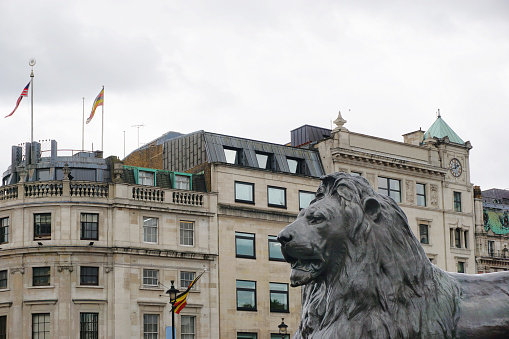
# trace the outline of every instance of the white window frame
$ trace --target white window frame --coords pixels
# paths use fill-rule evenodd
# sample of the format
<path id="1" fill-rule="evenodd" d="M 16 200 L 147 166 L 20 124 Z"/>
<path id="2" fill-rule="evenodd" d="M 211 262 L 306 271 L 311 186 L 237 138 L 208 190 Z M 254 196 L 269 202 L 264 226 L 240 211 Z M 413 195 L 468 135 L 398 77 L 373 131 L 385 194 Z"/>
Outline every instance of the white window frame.
<path id="1" fill-rule="evenodd" d="M 144 268 L 142 272 L 142 283 L 143 287 L 158 287 L 159 285 L 159 271 L 158 269 L 154 269 Z M 155 279 L 155 283 L 154 285 L 154 281 Z"/>
<path id="2" fill-rule="evenodd" d="M 194 247 L 195 245 L 195 223 L 194 221 L 186 220 L 180 220 L 179 223 L 179 244 L 182 246 L 187 246 Z M 183 229 L 184 224 L 185 225 L 192 225 L 192 229 Z M 192 233 L 191 237 L 190 237 L 186 235 L 190 232 Z M 185 241 L 189 242 L 189 238 L 191 243 L 185 243 L 187 242 Z"/>
<path id="3" fill-rule="evenodd" d="M 142 170 L 139 170 L 138 173 L 138 184 L 141 185 L 151 186 L 155 186 L 155 172 Z"/>
<path id="4" fill-rule="evenodd" d="M 144 313 L 143 316 L 143 326 L 142 324 L 143 336 L 145 338 L 153 338 L 155 334 L 156 338 L 158 338 L 160 333 L 160 314 L 148 313 Z M 152 331 L 146 331 L 145 327 L 146 323 L 145 315 L 146 316 L 156 317 L 156 332 Z M 149 325 L 153 325 L 152 321 Z"/>
<path id="5" fill-rule="evenodd" d="M 143 216 L 143 241 L 144 243 L 148 243 L 157 244 L 159 238 L 158 233 L 159 229 L 158 225 L 160 220 L 156 217 L 147 216 Z M 147 223 L 151 220 L 155 220 L 155 225 Z M 153 238 L 153 237 L 155 236 L 155 242 Z"/>
<path id="6" fill-rule="evenodd" d="M 180 338 L 183 339 L 193 339 L 197 338 L 196 335 L 196 331 L 197 327 L 196 325 L 197 317 L 193 315 L 181 315 L 180 324 L 181 322 L 181 334 Z M 184 332 L 184 323 L 186 318 L 192 320 L 192 332 Z"/>
<path id="7" fill-rule="evenodd" d="M 191 188 L 191 178 L 192 177 L 178 174 L 175 174 L 174 179 L 174 187 L 175 189 L 190 190 Z"/>

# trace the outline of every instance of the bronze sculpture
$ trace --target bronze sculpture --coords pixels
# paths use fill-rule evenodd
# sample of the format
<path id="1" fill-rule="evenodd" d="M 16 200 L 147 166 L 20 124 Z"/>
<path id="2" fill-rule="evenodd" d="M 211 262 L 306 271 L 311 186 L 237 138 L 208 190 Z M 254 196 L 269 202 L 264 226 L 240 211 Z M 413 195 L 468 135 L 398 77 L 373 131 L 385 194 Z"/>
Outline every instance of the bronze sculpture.
<path id="1" fill-rule="evenodd" d="M 323 177 L 315 198 L 307 209 L 303 209 L 295 222 L 283 229 L 278 236 L 285 259 L 291 264 L 291 286 L 303 286 L 301 323 L 294 338 L 509 338 L 509 272 L 492 273 L 479 275 L 448 273 L 431 264 L 420 244 L 411 231 L 405 214 L 393 200 L 375 192 L 364 178 L 351 176 L 344 173 L 335 173 Z"/>

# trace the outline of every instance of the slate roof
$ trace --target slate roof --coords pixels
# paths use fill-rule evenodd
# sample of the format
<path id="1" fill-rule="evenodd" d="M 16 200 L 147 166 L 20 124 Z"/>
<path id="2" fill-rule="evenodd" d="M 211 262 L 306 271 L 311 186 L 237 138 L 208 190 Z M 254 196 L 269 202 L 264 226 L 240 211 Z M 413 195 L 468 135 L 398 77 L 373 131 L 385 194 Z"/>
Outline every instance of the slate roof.
<path id="1" fill-rule="evenodd" d="M 435 122 L 432 125 L 425 133 L 424 140 L 435 137 L 439 138 L 443 138 L 446 136 L 449 138 L 450 142 L 459 144 L 463 145 L 465 143 L 439 115 Z"/>

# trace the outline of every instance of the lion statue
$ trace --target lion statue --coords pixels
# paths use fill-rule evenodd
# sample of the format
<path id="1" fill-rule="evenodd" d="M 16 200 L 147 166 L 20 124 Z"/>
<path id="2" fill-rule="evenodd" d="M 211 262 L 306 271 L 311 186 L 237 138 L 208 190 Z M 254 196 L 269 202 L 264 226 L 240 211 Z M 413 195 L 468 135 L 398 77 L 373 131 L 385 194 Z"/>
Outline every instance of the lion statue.
<path id="1" fill-rule="evenodd" d="M 431 264 L 419 242 L 410 229 L 406 216 L 394 200 L 375 192 L 364 178 L 341 173 L 335 173 L 321 177 L 322 182 L 310 206 L 302 210 L 296 220 L 281 231 L 278 236 L 286 261 L 291 264 L 291 283 L 293 287 L 303 285 L 301 323 L 293 339 L 308 338 L 320 339 L 339 338 L 509 338 L 509 272 L 472 275 L 446 272 Z"/>

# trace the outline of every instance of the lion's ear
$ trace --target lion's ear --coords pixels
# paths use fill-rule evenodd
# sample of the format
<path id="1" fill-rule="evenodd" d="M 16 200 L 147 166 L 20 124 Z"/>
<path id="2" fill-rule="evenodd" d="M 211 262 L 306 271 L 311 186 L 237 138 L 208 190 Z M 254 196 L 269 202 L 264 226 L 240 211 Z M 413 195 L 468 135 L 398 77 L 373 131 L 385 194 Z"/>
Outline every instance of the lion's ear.
<path id="1" fill-rule="evenodd" d="M 380 204 L 378 200 L 373 197 L 369 197 L 365 199 L 363 204 L 365 213 L 368 214 L 373 221 L 377 221 L 380 215 Z"/>

